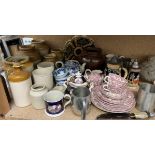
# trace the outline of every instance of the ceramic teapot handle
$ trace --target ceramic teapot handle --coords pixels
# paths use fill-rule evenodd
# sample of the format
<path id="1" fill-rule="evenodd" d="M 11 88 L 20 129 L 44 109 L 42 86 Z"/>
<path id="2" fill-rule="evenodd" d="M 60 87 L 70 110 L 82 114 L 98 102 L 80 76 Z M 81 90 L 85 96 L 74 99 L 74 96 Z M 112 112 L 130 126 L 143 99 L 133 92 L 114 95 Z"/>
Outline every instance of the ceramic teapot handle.
<path id="1" fill-rule="evenodd" d="M 126 68 L 120 68 L 120 70 L 124 70 L 124 74 L 125 72 L 124 77 L 125 79 L 128 75 L 128 72 Z"/>
<path id="2" fill-rule="evenodd" d="M 89 73 L 90 75 L 92 71 L 90 69 L 86 69 L 85 72 L 85 78 L 88 80 Z"/>
<path id="3" fill-rule="evenodd" d="M 69 98 L 67 99 L 69 100 L 64 103 L 64 107 L 65 107 L 71 103 L 71 96 L 69 94 L 65 94 L 64 97 L 64 99 Z"/>
<path id="4" fill-rule="evenodd" d="M 64 67 L 64 63 L 62 61 L 58 61 L 55 63 L 55 67 L 58 68 Z M 60 66 L 59 67 L 59 65 L 60 65 Z"/>

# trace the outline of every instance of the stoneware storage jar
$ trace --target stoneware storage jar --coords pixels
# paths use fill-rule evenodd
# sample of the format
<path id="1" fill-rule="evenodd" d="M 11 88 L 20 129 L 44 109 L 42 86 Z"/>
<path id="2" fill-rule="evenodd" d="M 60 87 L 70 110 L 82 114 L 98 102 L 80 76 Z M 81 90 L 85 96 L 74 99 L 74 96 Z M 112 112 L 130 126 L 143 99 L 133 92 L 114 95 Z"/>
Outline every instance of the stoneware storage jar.
<path id="1" fill-rule="evenodd" d="M 44 109 L 45 107 L 45 101 L 43 99 L 43 95 L 47 93 L 48 91 L 48 90 L 44 84 L 44 86 L 39 84 L 35 84 L 33 85 L 32 85 L 30 93 L 31 100 L 32 106 L 36 109 Z"/>
<path id="2" fill-rule="evenodd" d="M 41 61 L 41 57 L 39 53 L 35 48 L 35 46 L 29 45 L 22 45 L 17 48 L 19 48 L 19 52 L 17 52 L 21 55 L 29 56 L 30 60 L 31 61 L 35 63 L 37 63 Z"/>
<path id="3" fill-rule="evenodd" d="M 30 73 L 22 70 L 20 65 L 18 64 L 13 65 L 14 69 L 8 76 L 8 78 L 14 101 L 15 105 L 19 107 L 25 107 L 31 104 L 30 100 L 30 96 L 29 94 L 31 86 L 32 85 Z"/>
<path id="4" fill-rule="evenodd" d="M 14 63 L 20 63 L 23 70 L 27 71 L 32 72 L 34 68 L 33 65 L 34 64 L 30 61 L 28 56 L 16 55 L 18 56 L 13 56 L 7 57 L 4 61 L 7 69 L 11 69 L 14 67 L 12 67 Z"/>
<path id="5" fill-rule="evenodd" d="M 49 52 L 49 47 L 46 43 L 45 40 L 32 40 L 32 45 L 35 46 L 36 50 L 38 50 L 38 51 L 42 57 L 43 56 L 44 56 L 48 54 Z"/>
<path id="6" fill-rule="evenodd" d="M 32 72 L 32 73 L 35 85 L 36 84 L 45 85 L 48 89 L 49 91 L 52 87 L 53 89 L 53 74 L 48 70 L 44 68 L 40 68 L 35 70 Z"/>

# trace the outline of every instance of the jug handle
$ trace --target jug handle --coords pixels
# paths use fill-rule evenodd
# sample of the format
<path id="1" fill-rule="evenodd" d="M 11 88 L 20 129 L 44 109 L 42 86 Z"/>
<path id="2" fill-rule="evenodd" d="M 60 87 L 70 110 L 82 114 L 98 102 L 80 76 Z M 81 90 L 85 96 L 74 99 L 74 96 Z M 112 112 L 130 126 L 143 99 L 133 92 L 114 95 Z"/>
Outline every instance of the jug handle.
<path id="1" fill-rule="evenodd" d="M 83 104 L 83 108 L 81 113 L 81 117 L 83 117 L 80 119 L 85 120 L 86 118 L 86 102 L 84 101 L 81 103 Z"/>
<path id="2" fill-rule="evenodd" d="M 71 96 L 69 94 L 65 94 L 64 97 L 64 99 L 68 97 L 70 99 L 64 103 L 64 108 L 71 103 Z"/>
<path id="3" fill-rule="evenodd" d="M 91 70 L 90 69 L 86 69 L 85 72 L 85 78 L 88 79 L 88 77 L 91 73 Z"/>
<path id="4" fill-rule="evenodd" d="M 124 78 L 127 78 L 128 74 L 128 72 L 126 68 L 120 68 L 120 70 L 124 70 L 125 74 L 124 73 Z"/>
<path id="5" fill-rule="evenodd" d="M 55 67 L 58 68 L 64 67 L 64 63 L 62 61 L 58 61 L 55 63 Z M 61 64 L 61 67 L 57 66 L 60 64 Z"/>

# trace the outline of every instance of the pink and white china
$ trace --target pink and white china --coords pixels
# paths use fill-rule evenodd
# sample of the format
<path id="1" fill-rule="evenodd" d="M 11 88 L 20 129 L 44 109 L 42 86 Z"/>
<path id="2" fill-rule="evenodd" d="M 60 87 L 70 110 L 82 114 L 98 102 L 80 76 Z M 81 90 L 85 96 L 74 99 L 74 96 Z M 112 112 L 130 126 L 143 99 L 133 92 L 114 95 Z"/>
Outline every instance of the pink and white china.
<path id="1" fill-rule="evenodd" d="M 117 95 L 118 95 L 117 97 L 115 93 L 115 96 L 108 96 L 106 91 L 103 89 L 103 85 L 99 85 L 101 86 L 95 86 L 95 87 L 91 89 L 91 100 L 94 105 L 98 108 L 104 111 L 116 113 L 119 113 L 130 112 L 135 105 L 135 99 L 133 93 L 126 87 L 122 93 L 118 93 Z M 119 96 L 121 98 L 116 98 Z"/>
<path id="2" fill-rule="evenodd" d="M 94 84 L 94 86 L 97 85 L 101 85 L 101 84 L 103 81 L 103 72 L 100 70 L 93 70 L 91 71 L 90 69 L 86 69 L 85 71 L 85 75 L 84 76 L 87 80 L 89 82 Z"/>
<path id="3" fill-rule="evenodd" d="M 118 75 L 111 73 L 109 75 L 104 78 L 104 82 L 103 87 L 104 90 L 110 93 L 111 92 L 115 94 L 117 94 L 119 91 L 120 95 L 124 89 L 128 87 L 127 86 L 128 81 L 122 77 Z"/>

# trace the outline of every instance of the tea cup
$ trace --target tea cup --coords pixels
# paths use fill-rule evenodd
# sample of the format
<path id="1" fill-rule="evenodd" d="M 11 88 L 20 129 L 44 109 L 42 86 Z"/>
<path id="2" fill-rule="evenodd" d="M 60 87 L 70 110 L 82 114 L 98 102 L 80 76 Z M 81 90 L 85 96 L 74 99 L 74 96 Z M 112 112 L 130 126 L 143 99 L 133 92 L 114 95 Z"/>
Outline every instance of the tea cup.
<path id="1" fill-rule="evenodd" d="M 119 75 L 111 73 L 107 76 L 105 76 L 104 81 L 107 85 L 108 87 L 112 87 L 116 89 L 127 87 L 127 85 L 128 81 Z"/>
<path id="2" fill-rule="evenodd" d="M 50 91 L 43 96 L 45 97 L 43 97 L 46 104 L 46 108 L 45 112 L 48 116 L 55 117 L 59 116 L 63 114 L 65 110 L 65 108 L 69 103 L 70 105 L 71 100 L 71 96 L 69 94 L 65 94 L 62 92 L 58 90 L 52 90 Z M 64 100 L 68 98 L 68 101 L 64 101 Z"/>

